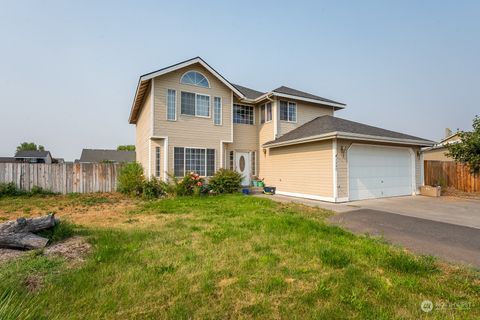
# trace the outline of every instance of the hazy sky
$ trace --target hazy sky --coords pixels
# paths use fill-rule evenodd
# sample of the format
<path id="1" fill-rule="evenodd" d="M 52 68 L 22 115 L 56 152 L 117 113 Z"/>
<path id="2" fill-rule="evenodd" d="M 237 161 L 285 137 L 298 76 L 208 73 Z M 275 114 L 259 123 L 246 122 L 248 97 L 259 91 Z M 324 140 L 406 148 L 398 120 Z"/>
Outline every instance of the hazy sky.
<path id="1" fill-rule="evenodd" d="M 337 116 L 435 140 L 442 138 L 444 127 L 470 129 L 473 116 L 480 113 L 480 1 L 290 1 L 286 4 L 276 1 L 197 1 L 188 3 L 181 1 L 0 1 L 0 156 L 12 156 L 18 143 L 29 140 L 44 145 L 54 156 L 72 160 L 80 156 L 82 148 L 115 148 L 118 144 L 134 144 L 134 127 L 128 124 L 128 117 L 139 75 L 196 56 L 201 56 L 230 81 L 263 91 L 285 85 L 346 103 L 347 109 L 337 112 Z"/>

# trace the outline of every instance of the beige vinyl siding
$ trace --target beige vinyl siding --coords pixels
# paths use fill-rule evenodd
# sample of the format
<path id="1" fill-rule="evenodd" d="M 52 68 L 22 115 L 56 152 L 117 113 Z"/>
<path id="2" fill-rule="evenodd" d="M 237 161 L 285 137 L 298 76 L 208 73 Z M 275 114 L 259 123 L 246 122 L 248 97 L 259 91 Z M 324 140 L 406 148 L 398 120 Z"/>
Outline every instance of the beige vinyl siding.
<path id="1" fill-rule="evenodd" d="M 258 145 L 259 147 L 258 140 L 259 142 L 258 135 L 258 128 L 254 125 L 238 124 L 234 124 L 233 130 L 233 134 L 234 138 L 230 148 L 237 150 L 254 151 L 258 150 Z"/>
<path id="2" fill-rule="evenodd" d="M 267 185 L 276 186 L 278 191 L 297 193 L 326 197 L 333 197 L 333 180 L 332 141 L 322 141 L 268 149 L 266 154 L 261 154 L 259 158 L 263 158 L 264 163 L 262 175 Z"/>
<path id="3" fill-rule="evenodd" d="M 348 163 L 347 152 L 343 153 L 341 151 L 342 145 L 347 151 L 352 143 L 358 143 L 374 145 L 391 146 L 400 147 L 411 148 L 414 154 L 415 160 L 415 179 L 416 187 L 419 188 L 422 184 L 422 164 L 423 166 L 421 159 L 418 155 L 419 147 L 413 146 L 398 145 L 385 143 L 377 143 L 365 142 L 349 140 L 337 140 L 337 178 L 338 198 L 344 198 L 348 197 Z"/>
<path id="4" fill-rule="evenodd" d="M 155 90 L 154 93 L 155 109 L 154 114 L 154 135 L 161 137 L 168 137 L 168 172 L 173 174 L 173 147 L 186 147 L 216 149 L 216 170 L 220 167 L 221 140 L 227 142 L 232 140 L 232 91 L 200 64 L 196 64 L 155 78 L 154 83 Z M 210 117 L 199 117 L 181 114 L 181 91 L 207 95 L 210 96 Z M 210 84 L 210 88 L 206 88 L 190 85 L 180 84 L 180 77 L 187 71 L 197 71 L 203 74 L 208 80 Z M 176 121 L 168 121 L 166 112 L 167 106 L 167 89 L 172 89 L 176 91 Z M 214 108 L 214 97 L 221 97 L 222 107 L 222 125 L 215 125 L 213 116 Z"/>
<path id="5" fill-rule="evenodd" d="M 333 117 L 334 112 L 333 107 L 320 105 L 297 100 L 278 98 L 277 97 L 278 109 L 277 115 L 278 119 L 278 137 L 279 137 L 294 129 L 295 129 L 312 120 L 320 116 L 327 115 L 332 115 Z M 289 101 L 297 103 L 297 121 L 294 123 L 285 121 L 280 119 L 280 106 L 279 101 Z"/>
<path id="6" fill-rule="evenodd" d="M 271 141 L 275 139 L 275 127 L 274 123 L 277 121 L 276 116 L 277 112 L 276 111 L 276 101 L 272 101 L 272 120 L 263 124 L 259 124 L 258 127 L 259 149 L 257 160 L 257 164 L 258 170 L 257 175 L 260 179 L 264 177 L 264 173 L 268 169 L 266 168 L 267 162 L 264 160 L 266 159 L 264 155 L 262 145 L 267 142 Z"/>
<path id="7" fill-rule="evenodd" d="M 141 111 L 140 111 L 136 125 L 136 161 L 140 163 L 144 169 L 144 173 L 148 175 L 148 161 L 149 139 L 151 132 L 151 99 L 150 90 L 148 90 Z"/>
<path id="8" fill-rule="evenodd" d="M 440 149 L 436 149 L 423 152 L 423 154 L 424 160 L 441 161 L 455 161 L 452 158 L 447 156 L 446 153 L 448 152 L 446 148 L 438 148 Z"/>
<path id="9" fill-rule="evenodd" d="M 231 90 L 199 64 L 197 64 L 154 78 L 154 85 L 155 89 L 154 96 L 155 105 L 154 118 L 154 136 L 167 136 L 175 139 L 177 141 L 168 141 L 171 143 L 180 143 L 188 146 L 195 142 L 206 145 L 213 143 L 217 143 L 221 140 L 227 141 L 231 140 L 231 94 Z M 181 114 L 181 91 L 202 94 L 210 96 L 210 117 L 199 117 Z M 188 71 L 197 71 L 206 76 L 210 84 L 210 88 L 205 88 L 191 85 L 181 84 L 180 81 L 181 76 Z M 166 113 L 166 97 L 168 89 L 176 90 L 176 99 L 177 121 L 168 121 Z M 214 109 L 214 97 L 221 97 L 222 101 L 222 125 L 214 125 L 213 113 Z"/>
<path id="10" fill-rule="evenodd" d="M 235 96 L 234 100 L 234 104 L 236 103 L 244 105 L 251 106 L 254 108 L 254 125 L 246 124 L 233 124 L 233 143 L 228 146 L 229 149 L 234 150 L 253 151 L 257 151 L 259 147 L 259 136 L 258 129 L 260 122 L 260 110 L 259 106 L 252 105 L 239 102 Z"/>

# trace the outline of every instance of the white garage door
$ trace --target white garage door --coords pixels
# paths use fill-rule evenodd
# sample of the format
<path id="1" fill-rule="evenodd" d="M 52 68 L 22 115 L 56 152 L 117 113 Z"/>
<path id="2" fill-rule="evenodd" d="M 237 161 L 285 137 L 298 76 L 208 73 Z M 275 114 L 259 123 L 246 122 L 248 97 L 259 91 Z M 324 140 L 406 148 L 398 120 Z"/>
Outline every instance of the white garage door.
<path id="1" fill-rule="evenodd" d="M 408 148 L 396 148 L 375 146 L 357 145 L 352 145 L 349 149 L 348 154 L 349 174 L 349 200 L 356 200 L 374 198 L 411 195 L 413 190 L 412 163 L 412 155 Z"/>

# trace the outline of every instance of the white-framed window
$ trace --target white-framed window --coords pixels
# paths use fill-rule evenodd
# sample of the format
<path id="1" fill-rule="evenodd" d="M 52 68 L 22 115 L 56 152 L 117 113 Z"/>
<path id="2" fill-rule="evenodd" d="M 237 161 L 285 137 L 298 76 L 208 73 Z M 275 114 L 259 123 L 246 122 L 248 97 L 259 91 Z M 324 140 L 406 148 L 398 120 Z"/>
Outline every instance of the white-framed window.
<path id="1" fill-rule="evenodd" d="M 210 96 L 206 95 L 196 94 L 196 116 L 205 117 L 210 117 Z"/>
<path id="2" fill-rule="evenodd" d="M 176 90 L 170 89 L 168 89 L 167 92 L 167 120 L 174 121 L 176 121 Z"/>
<path id="3" fill-rule="evenodd" d="M 272 119 L 272 104 L 270 103 L 265 103 L 267 104 L 262 104 L 260 107 L 260 120 L 262 124 L 268 122 L 270 122 Z"/>
<path id="4" fill-rule="evenodd" d="M 212 176 L 215 172 L 215 149 L 198 148 L 182 147 L 174 147 L 174 176 L 183 176 L 189 172 L 194 172 L 202 176 Z"/>
<path id="5" fill-rule="evenodd" d="M 254 107 L 252 106 L 242 105 L 238 104 L 234 104 L 233 107 L 233 122 L 237 124 L 248 124 L 252 125 L 255 123 L 254 112 Z"/>
<path id="6" fill-rule="evenodd" d="M 189 71 L 182 75 L 180 81 L 183 85 L 184 84 L 199 86 L 200 87 L 209 88 L 210 86 L 208 79 L 205 76 L 199 72 L 195 71 Z"/>
<path id="7" fill-rule="evenodd" d="M 272 103 L 267 103 L 266 106 L 266 122 L 268 122 L 272 121 Z"/>
<path id="8" fill-rule="evenodd" d="M 210 96 L 206 95 L 188 92 L 182 91 L 181 94 L 181 115 L 189 115 L 201 117 L 210 117 Z"/>
<path id="9" fill-rule="evenodd" d="M 234 170 L 234 151 L 230 151 L 229 154 L 229 169 Z"/>
<path id="10" fill-rule="evenodd" d="M 160 166 L 161 161 L 160 156 L 160 147 L 157 146 L 155 149 L 155 175 L 158 179 L 160 176 L 160 171 L 161 173 Z"/>
<path id="11" fill-rule="evenodd" d="M 217 125 L 222 125 L 222 104 L 221 97 L 214 97 L 214 124 Z"/>
<path id="12" fill-rule="evenodd" d="M 295 102 L 280 101 L 280 120 L 285 121 L 292 122 L 296 122 L 297 120 L 297 107 Z"/>

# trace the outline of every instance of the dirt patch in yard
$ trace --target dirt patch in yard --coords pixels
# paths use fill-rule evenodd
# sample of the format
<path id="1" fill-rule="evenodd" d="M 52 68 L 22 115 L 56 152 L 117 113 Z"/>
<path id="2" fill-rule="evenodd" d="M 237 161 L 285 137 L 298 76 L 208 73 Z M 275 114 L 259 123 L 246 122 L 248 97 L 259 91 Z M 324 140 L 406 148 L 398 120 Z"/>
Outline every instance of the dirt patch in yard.
<path id="1" fill-rule="evenodd" d="M 44 248 L 42 254 L 48 257 L 59 257 L 65 259 L 69 267 L 76 267 L 80 265 L 84 262 L 87 255 L 90 252 L 91 246 L 88 242 L 85 237 L 77 236 L 72 237 L 50 245 Z M 12 249 L 0 249 L 0 264 L 20 258 L 28 254 L 33 251 L 16 250 Z"/>
<path id="2" fill-rule="evenodd" d="M 28 252 L 26 251 L 0 248 L 0 264 L 16 259 L 26 254 Z"/>
<path id="3" fill-rule="evenodd" d="M 64 240 L 53 244 L 49 246 L 44 249 L 44 254 L 49 257 L 59 257 L 64 258 L 71 267 L 75 267 L 80 265 L 84 262 L 87 255 L 90 252 L 91 246 L 84 237 L 76 236 Z"/>

